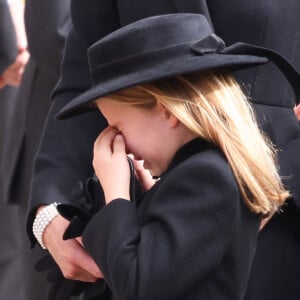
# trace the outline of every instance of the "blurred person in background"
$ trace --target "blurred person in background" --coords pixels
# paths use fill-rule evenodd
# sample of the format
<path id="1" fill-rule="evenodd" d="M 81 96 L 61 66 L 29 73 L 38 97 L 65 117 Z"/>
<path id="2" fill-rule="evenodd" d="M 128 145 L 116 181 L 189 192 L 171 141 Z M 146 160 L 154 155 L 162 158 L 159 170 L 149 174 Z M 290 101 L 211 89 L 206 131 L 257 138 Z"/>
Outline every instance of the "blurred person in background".
<path id="1" fill-rule="evenodd" d="M 12 1 L 0 0 L 0 172 L 1 176 L 0 181 L 0 191 L 2 188 L 2 177 L 6 175 L 3 172 L 3 162 L 5 158 L 3 154 L 3 146 L 5 141 L 11 136 L 7 129 L 8 122 L 13 118 L 12 113 L 12 109 L 15 104 L 17 88 L 21 80 L 29 55 L 27 51 L 27 45 L 23 19 L 24 7 L 23 2 L 18 0 Z M 17 208 L 8 204 L 1 196 L 0 199 L 0 234 L 1 238 L 0 247 L 0 299 L 21 299 L 21 293 L 20 289 L 21 281 L 20 261 L 19 259 L 20 253 L 18 237 L 18 228 L 17 223 L 18 221 Z"/>
<path id="2" fill-rule="evenodd" d="M 29 198 L 30 180 L 35 155 L 50 103 L 50 94 L 60 75 L 60 63 L 66 36 L 70 27 L 69 10 L 70 12 L 69 1 L 49 1 L 45 2 L 29 0 L 25 4 L 25 23 L 28 45 L 27 47 L 25 35 L 19 35 L 16 29 L 19 50 L 15 63 L 11 64 L 2 74 L 1 85 L 13 85 L 18 87 L 13 98 L 9 97 L 5 102 L 9 107 L 2 110 L 1 102 L 1 115 L 5 113 L 5 118 L 0 120 L 6 125 L 0 129 L 5 131 L 1 137 L 1 168 L 0 181 L 1 187 L 0 191 L 1 209 L 1 223 L 0 227 L 1 233 L 1 262 L 3 256 L 5 271 L 0 269 L 0 299 L 27 300 L 46 299 L 47 282 L 44 274 L 37 273 L 34 269 L 34 262 L 43 254 L 42 250 L 37 248 L 31 251 L 29 243 L 26 237 L 25 218 Z M 23 1 L 14 0 L 10 5 L 15 13 L 19 15 L 24 23 L 24 16 L 19 8 Z M 20 66 L 21 56 L 26 48 L 30 54 L 30 58 L 24 70 L 25 63 L 16 73 L 16 67 Z M 14 215 L 9 215 L 11 210 Z"/>

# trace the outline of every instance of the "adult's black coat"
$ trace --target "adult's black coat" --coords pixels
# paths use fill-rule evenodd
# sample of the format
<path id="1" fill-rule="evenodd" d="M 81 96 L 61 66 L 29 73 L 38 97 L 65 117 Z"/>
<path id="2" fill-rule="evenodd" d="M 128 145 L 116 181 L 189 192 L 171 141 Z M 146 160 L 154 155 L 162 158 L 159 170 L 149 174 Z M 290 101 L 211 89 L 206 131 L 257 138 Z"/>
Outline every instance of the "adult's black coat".
<path id="1" fill-rule="evenodd" d="M 300 275 L 300 260 L 299 256 L 300 246 L 300 215 L 299 211 L 300 205 L 300 162 L 299 158 L 300 148 L 300 127 L 292 109 L 295 98 L 289 85 L 282 75 L 274 65 L 268 65 L 238 74 L 238 78 L 245 82 L 252 98 L 255 103 L 254 107 L 256 110 L 260 125 L 267 133 L 279 149 L 279 163 L 281 175 L 289 177 L 283 182 L 291 190 L 293 197 L 283 209 L 284 213 L 277 214 L 269 223 L 261 233 L 259 237 L 257 250 L 250 278 L 246 300 L 272 299 L 273 300 L 288 299 L 297 300 L 300 296 L 298 285 L 298 279 Z M 261 1 L 242 1 L 234 0 L 226 1 L 210 0 L 208 3 L 213 21 L 216 30 L 229 44 L 239 40 L 274 49 L 290 60 L 299 70 L 300 63 L 300 2 L 296 0 L 280 1 L 265 0 Z"/>
<path id="2" fill-rule="evenodd" d="M 216 31 L 228 44 L 240 40 L 272 48 L 288 58 L 299 68 L 299 37 L 300 19 L 298 15 L 300 10 L 300 2 L 296 0 L 264 0 L 242 1 L 235 0 L 225 1 L 211 0 L 207 1 L 195 0 L 144 1 L 136 0 L 105 1 L 93 0 L 86 1 L 84 6 L 80 0 L 72 0 L 73 29 L 67 41 L 61 79 L 53 95 L 53 101 L 44 133 L 34 172 L 30 212 L 28 222 L 28 229 L 31 239 L 34 240 L 30 229 L 36 206 L 55 201 L 81 206 L 83 201 L 83 183 L 92 173 L 91 161 L 93 141 L 105 124 L 99 114 L 93 113 L 62 121 L 56 120 L 54 116 L 63 105 L 90 86 L 86 56 L 86 50 L 91 44 L 120 26 L 150 15 L 179 12 L 210 12 L 211 19 Z M 291 212 L 291 219 L 279 221 L 281 214 L 268 224 L 261 236 L 259 246 L 265 243 L 264 234 L 271 230 L 272 223 L 279 222 L 278 228 L 283 228 L 284 233 L 271 233 L 282 247 L 276 247 L 276 251 L 270 242 L 272 252 L 268 250 L 269 254 L 286 249 L 286 253 L 299 252 L 297 232 L 298 220 L 298 209 L 299 197 L 300 162 L 298 156 L 300 145 L 300 132 L 299 125 L 293 113 L 294 98 L 289 85 L 274 65 L 268 65 L 237 74 L 238 78 L 244 83 L 256 103 L 255 107 L 261 126 L 281 150 L 279 160 L 282 175 L 292 175 L 291 179 L 284 182 L 293 194 L 293 199 L 287 207 Z M 275 298 L 280 288 L 285 294 L 285 290 L 291 288 L 291 295 L 299 293 L 296 284 L 298 276 L 291 276 L 289 268 L 282 264 L 284 260 L 279 261 L 272 257 L 267 265 L 262 263 L 262 270 L 268 273 L 272 266 L 279 266 L 280 276 L 274 275 L 281 281 L 283 277 L 290 280 L 282 284 L 274 284 L 264 289 L 269 293 L 276 288 Z M 290 263 L 295 262 L 292 273 L 297 275 L 300 269 L 297 258 L 291 255 L 289 259 Z M 253 270 L 254 277 L 264 272 Z M 255 290 L 257 285 L 254 279 L 251 290 Z M 251 299 L 265 299 L 265 297 L 256 296 Z M 269 273 L 263 276 L 269 278 Z M 289 276 L 282 275 L 289 272 Z M 289 237 L 283 240 L 284 235 Z M 264 262 L 265 253 L 262 257 Z"/>

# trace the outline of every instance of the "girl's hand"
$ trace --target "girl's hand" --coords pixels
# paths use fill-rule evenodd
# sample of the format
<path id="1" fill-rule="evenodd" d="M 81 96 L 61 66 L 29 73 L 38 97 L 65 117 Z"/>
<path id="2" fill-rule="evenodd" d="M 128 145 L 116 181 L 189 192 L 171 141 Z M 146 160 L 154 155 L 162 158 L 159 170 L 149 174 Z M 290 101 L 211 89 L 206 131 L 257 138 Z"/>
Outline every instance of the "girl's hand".
<path id="1" fill-rule="evenodd" d="M 99 135 L 94 144 L 94 149 L 93 166 L 104 192 L 106 204 L 117 198 L 121 198 L 130 200 L 130 194 L 129 190 L 130 182 L 130 172 L 125 147 L 125 142 L 123 136 L 114 128 L 108 127 Z"/>
<path id="2" fill-rule="evenodd" d="M 135 175 L 136 177 L 139 181 L 144 191 L 146 191 L 150 189 L 155 183 L 156 181 L 153 179 L 151 174 L 149 170 L 145 169 L 143 166 L 143 161 L 138 161 L 133 159 L 134 166 L 135 170 Z"/>

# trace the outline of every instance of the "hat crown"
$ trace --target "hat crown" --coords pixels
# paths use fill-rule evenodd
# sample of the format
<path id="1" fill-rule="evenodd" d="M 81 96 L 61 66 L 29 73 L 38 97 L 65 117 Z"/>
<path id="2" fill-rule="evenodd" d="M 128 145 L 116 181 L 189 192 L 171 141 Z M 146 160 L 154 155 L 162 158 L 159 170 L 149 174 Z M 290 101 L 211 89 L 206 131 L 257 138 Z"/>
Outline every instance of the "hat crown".
<path id="1" fill-rule="evenodd" d="M 156 51 L 167 48 L 176 46 L 182 44 L 195 42 L 204 38 L 210 35 L 214 32 L 204 15 L 196 14 L 186 14 L 171 14 L 151 17 L 143 20 L 137 21 L 118 30 L 108 35 L 93 45 L 88 52 L 89 63 L 91 71 L 104 65 L 110 63 L 130 57 Z"/>
<path id="2" fill-rule="evenodd" d="M 220 69 L 237 70 L 267 63 L 269 57 L 280 67 L 292 83 L 296 91 L 300 95 L 299 81 L 300 75 L 279 55 L 268 49 L 242 43 L 236 43 L 227 47 L 222 39 L 215 34 L 210 24 L 204 15 L 199 14 L 179 13 L 149 17 L 135 22 L 118 29 L 100 40 L 91 46 L 88 51 L 88 57 L 90 70 L 91 88 L 66 105 L 57 116 L 61 118 L 89 110 L 88 103 L 116 91 L 136 85 L 182 74 Z"/>

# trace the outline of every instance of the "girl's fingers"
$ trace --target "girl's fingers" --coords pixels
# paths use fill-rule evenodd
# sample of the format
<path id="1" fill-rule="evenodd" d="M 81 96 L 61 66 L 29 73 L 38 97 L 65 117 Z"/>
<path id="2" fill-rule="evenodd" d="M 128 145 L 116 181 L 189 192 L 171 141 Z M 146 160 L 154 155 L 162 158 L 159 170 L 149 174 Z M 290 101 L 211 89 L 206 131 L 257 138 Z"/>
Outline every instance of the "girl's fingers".
<path id="1" fill-rule="evenodd" d="M 119 153 L 126 154 L 125 147 L 125 142 L 123 136 L 121 134 L 117 134 L 114 139 L 113 144 L 113 153 Z"/>
<path id="2" fill-rule="evenodd" d="M 118 132 L 115 128 L 111 127 L 108 127 L 104 129 L 97 138 L 94 144 L 94 148 L 104 147 L 107 148 L 111 149 L 112 143 L 114 138 Z"/>
<path id="3" fill-rule="evenodd" d="M 143 161 L 139 161 L 133 160 L 134 164 L 136 176 L 140 182 L 142 186 L 145 191 L 149 190 L 155 183 L 155 181 L 152 177 L 151 172 L 150 174 L 149 170 L 144 169 L 143 165 Z"/>

